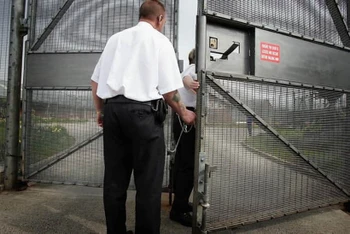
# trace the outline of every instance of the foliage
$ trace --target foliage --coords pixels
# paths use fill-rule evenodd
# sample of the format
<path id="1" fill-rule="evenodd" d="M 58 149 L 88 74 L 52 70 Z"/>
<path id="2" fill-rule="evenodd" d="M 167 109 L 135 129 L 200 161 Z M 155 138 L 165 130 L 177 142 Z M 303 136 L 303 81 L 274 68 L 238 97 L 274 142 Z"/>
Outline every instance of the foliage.
<path id="1" fill-rule="evenodd" d="M 67 129 L 59 125 L 53 125 L 51 126 L 34 126 L 31 131 L 30 138 L 30 144 L 29 144 L 31 155 L 33 155 L 32 159 L 36 162 L 54 155 L 72 146 L 75 142 L 75 138 L 68 133 Z M 32 160 L 31 163 L 35 163 Z"/>

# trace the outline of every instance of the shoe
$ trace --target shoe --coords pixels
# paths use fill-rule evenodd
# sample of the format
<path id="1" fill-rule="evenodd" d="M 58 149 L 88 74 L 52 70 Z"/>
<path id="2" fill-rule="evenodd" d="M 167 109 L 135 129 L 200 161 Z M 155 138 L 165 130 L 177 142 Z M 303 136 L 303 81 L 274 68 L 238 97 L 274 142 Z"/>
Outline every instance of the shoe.
<path id="1" fill-rule="evenodd" d="M 186 212 L 184 213 L 171 210 L 170 215 L 170 219 L 183 225 L 184 226 L 188 227 L 192 227 L 192 216 L 191 212 Z"/>
<path id="2" fill-rule="evenodd" d="M 133 234 L 133 231 L 130 230 L 125 233 L 127 234 Z"/>

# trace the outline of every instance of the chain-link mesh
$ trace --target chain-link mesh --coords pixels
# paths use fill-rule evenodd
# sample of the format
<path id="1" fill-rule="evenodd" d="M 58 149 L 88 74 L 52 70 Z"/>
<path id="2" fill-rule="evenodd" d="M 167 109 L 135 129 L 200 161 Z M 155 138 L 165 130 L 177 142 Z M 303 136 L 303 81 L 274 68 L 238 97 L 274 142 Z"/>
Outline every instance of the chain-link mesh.
<path id="1" fill-rule="evenodd" d="M 133 26 L 138 22 L 139 16 L 139 8 L 144 0 L 125 0 L 121 1 L 109 0 L 74 0 L 66 12 L 37 51 L 43 52 L 62 51 L 102 51 L 108 38 L 115 33 Z M 63 9 L 64 4 L 69 1 L 63 0 L 47 0 L 45 1 L 37 1 L 37 7 L 35 19 L 35 38 L 40 38 L 44 31 L 50 24 L 54 16 L 59 15 L 58 12 Z M 175 24 L 175 12 L 176 0 L 165 0 L 164 4 L 167 10 L 167 19 L 164 33 L 169 39 L 173 41 L 175 36 L 174 32 Z"/>
<path id="2" fill-rule="evenodd" d="M 295 33 L 333 43 L 339 46 L 343 45 L 328 9 L 324 0 L 311 0 L 307 1 L 301 0 L 285 0 L 281 1 L 269 0 L 239 0 L 235 1 L 227 0 L 208 0 L 207 3 L 208 10 L 224 14 L 237 19 L 247 20 L 246 21 L 265 25 L 290 32 Z M 346 1 L 342 0 L 338 2 L 344 17 L 347 17 L 346 10 Z"/>
<path id="3" fill-rule="evenodd" d="M 7 107 L 6 109 L 7 95 L 7 81 L 8 67 L 9 45 L 10 23 L 11 8 L 12 0 L 0 0 L 0 166 L 4 163 L 5 149 L 5 123 L 6 115 Z"/>
<path id="4" fill-rule="evenodd" d="M 208 230 L 249 222 L 266 219 L 316 207 L 345 201 L 349 199 L 342 190 L 350 191 L 350 177 L 348 170 L 350 165 L 349 150 L 350 141 L 349 132 L 350 128 L 349 93 L 274 85 L 266 83 L 250 82 L 225 78 L 227 80 L 217 79 L 207 79 L 207 113 L 205 131 L 205 151 L 208 156 L 207 160 L 211 166 L 217 166 L 210 179 L 210 207 L 207 212 L 207 226 Z M 254 112 L 273 128 L 285 141 L 263 125 L 253 116 Z M 321 173 L 303 159 L 309 160 L 320 169 Z M 290 147 L 289 143 L 295 146 L 302 156 Z M 248 106 L 253 112 L 248 112 L 244 105 Z M 326 174 L 331 180 L 327 179 L 322 173 Z M 336 187 L 333 182 L 337 183 L 340 188 Z M 213 84 L 219 84 L 219 89 Z"/>
<path id="5" fill-rule="evenodd" d="M 68 91 L 54 90 L 27 90 L 27 116 L 25 142 L 26 158 L 25 167 L 25 175 L 32 180 L 46 182 L 50 182 L 70 184 L 79 184 L 93 186 L 102 186 L 104 168 L 103 159 L 102 130 L 97 126 L 95 113 L 90 90 L 72 90 Z M 164 126 L 166 142 L 169 149 L 171 143 L 170 120 L 169 114 Z M 167 157 L 165 167 L 164 180 L 163 184 L 165 188 L 169 182 L 169 158 Z M 130 186 L 133 187 L 133 179 Z"/>

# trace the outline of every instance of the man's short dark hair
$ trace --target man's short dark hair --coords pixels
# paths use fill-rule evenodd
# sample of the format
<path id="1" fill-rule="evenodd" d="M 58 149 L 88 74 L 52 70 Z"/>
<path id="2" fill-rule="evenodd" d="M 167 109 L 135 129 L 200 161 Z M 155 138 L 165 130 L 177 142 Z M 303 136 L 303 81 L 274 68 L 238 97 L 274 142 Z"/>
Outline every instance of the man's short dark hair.
<path id="1" fill-rule="evenodd" d="M 153 20 L 157 18 L 158 16 L 162 15 L 164 16 L 166 10 L 164 4 L 158 0 L 146 0 L 141 6 L 139 12 L 139 19 L 143 18 L 146 19 Z"/>

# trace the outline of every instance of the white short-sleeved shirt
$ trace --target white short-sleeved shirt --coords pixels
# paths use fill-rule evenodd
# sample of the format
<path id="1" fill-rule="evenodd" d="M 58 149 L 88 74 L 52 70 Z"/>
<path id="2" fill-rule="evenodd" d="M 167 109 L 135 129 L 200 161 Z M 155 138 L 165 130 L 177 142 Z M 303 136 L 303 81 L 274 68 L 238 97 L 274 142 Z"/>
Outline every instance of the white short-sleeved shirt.
<path id="1" fill-rule="evenodd" d="M 191 107 L 195 108 L 196 106 L 196 94 L 189 90 L 185 87 L 183 87 L 178 90 L 180 94 L 182 100 L 186 107 Z M 195 71 L 195 64 L 192 64 L 186 68 L 181 75 L 183 79 L 186 76 L 190 76 L 192 79 L 196 81 L 197 79 L 197 75 Z"/>
<path id="2" fill-rule="evenodd" d="M 135 26 L 115 34 L 109 39 L 91 77 L 92 80 L 98 83 L 97 94 L 100 98 L 105 99 L 119 95 L 123 95 L 130 99 L 138 101 L 148 101 L 162 98 L 163 94 L 179 89 L 183 86 L 174 49 L 168 38 L 152 27 L 152 25 L 146 22 L 140 22 Z"/>

